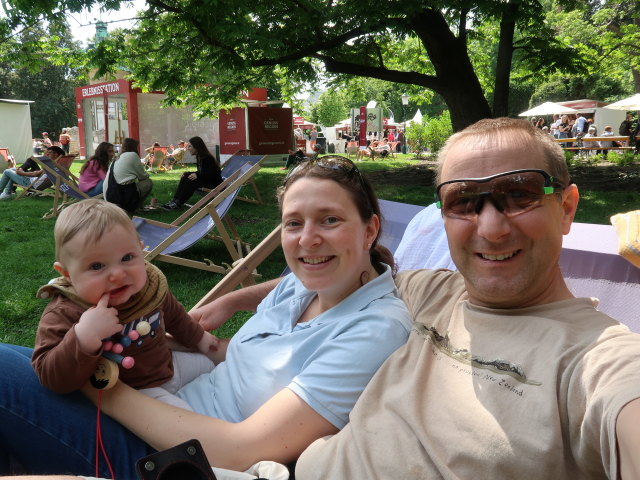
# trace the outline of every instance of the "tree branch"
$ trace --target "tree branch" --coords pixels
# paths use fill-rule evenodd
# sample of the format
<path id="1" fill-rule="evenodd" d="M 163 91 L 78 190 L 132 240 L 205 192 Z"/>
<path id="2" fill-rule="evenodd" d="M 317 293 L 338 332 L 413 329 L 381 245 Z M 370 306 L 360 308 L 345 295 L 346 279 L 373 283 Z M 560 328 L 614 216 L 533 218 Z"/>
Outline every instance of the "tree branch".
<path id="1" fill-rule="evenodd" d="M 312 56 L 322 61 L 325 65 L 327 72 L 332 73 L 350 74 L 358 76 L 370 77 L 397 83 L 411 84 L 423 86 L 435 90 L 438 85 L 436 77 L 415 72 L 407 72 L 395 70 L 390 70 L 386 68 L 369 66 L 341 61 L 325 55 L 317 54 Z"/>
<path id="2" fill-rule="evenodd" d="M 260 59 L 252 62 L 252 66 L 272 66 L 288 62 L 302 59 L 306 57 L 312 57 L 320 52 L 329 50 L 343 45 L 347 41 L 370 32 L 369 30 L 365 31 L 361 26 L 351 30 L 329 40 L 317 42 L 304 47 L 294 52 L 278 57 Z"/>

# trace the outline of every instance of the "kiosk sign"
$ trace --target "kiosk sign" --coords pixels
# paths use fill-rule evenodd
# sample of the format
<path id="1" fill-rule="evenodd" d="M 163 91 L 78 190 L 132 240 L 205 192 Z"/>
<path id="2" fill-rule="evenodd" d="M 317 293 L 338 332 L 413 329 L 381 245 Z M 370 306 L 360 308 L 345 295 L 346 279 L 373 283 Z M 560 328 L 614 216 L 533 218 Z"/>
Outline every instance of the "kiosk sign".
<path id="1" fill-rule="evenodd" d="M 92 97 L 97 96 L 101 96 L 106 93 L 108 94 L 119 93 L 121 92 L 121 86 L 119 82 L 111 82 L 113 83 L 108 83 L 93 85 L 81 88 L 81 94 L 82 98 Z"/>

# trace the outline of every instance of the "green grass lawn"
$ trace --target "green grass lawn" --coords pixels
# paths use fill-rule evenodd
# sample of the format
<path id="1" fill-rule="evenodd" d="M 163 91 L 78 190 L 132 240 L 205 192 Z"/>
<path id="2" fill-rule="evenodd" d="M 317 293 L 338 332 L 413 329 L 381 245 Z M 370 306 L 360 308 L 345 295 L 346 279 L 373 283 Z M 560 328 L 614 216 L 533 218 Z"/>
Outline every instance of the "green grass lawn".
<path id="1" fill-rule="evenodd" d="M 32 346 L 38 321 L 46 302 L 35 298 L 36 290 L 56 275 L 52 267 L 54 259 L 53 230 L 54 220 L 41 220 L 42 215 L 53 206 L 51 197 L 40 197 L 0 202 L 0 249 L 2 256 L 0 267 L 0 283 L 3 287 L 0 299 L 0 342 L 5 342 Z M 274 192 L 286 173 L 278 165 L 261 168 L 255 178 L 265 203 L 258 205 L 236 201 L 229 213 L 242 239 L 255 246 L 279 223 L 279 215 Z M 609 216 L 617 212 L 640 209 L 640 195 L 636 192 L 605 192 L 583 191 L 576 221 L 593 223 L 609 223 Z M 161 262 L 156 262 L 167 276 L 170 288 L 188 310 L 220 279 L 220 275 Z M 432 203 L 434 189 L 432 185 L 405 186 L 396 182 L 386 182 L 383 175 L 375 175 L 375 187 L 380 198 L 422 205 Z M 218 264 L 232 261 L 221 243 L 205 239 L 179 255 L 199 260 L 207 258 Z M 152 195 L 163 203 L 169 200 L 184 169 L 177 169 L 172 172 L 153 174 L 154 188 Z M 365 175 L 381 170 L 407 167 L 416 163 L 406 155 L 398 155 L 398 159 L 370 162 L 361 162 L 357 165 Z M 280 274 L 285 264 L 282 252 L 278 250 L 258 268 L 263 280 L 274 278 Z M 221 336 L 231 336 L 248 317 L 249 313 L 239 313 L 217 333 Z M 154 211 L 145 213 L 146 217 L 169 223 L 178 216 L 179 212 Z M 81 164 L 77 161 L 71 168 L 77 173 Z M 245 194 L 252 195 L 251 187 L 245 187 Z"/>

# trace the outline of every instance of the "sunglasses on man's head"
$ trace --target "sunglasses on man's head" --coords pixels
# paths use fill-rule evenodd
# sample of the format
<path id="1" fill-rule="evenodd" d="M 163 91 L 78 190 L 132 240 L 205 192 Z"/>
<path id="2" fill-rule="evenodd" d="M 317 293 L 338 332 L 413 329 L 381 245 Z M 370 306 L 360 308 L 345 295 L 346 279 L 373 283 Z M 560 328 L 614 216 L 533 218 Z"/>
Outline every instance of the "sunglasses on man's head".
<path id="1" fill-rule="evenodd" d="M 565 187 L 556 179 L 543 170 L 537 169 L 523 169 L 509 171 L 486 177 L 478 178 L 456 179 L 441 183 L 436 187 L 435 200 L 445 217 L 471 220 L 475 219 L 483 208 L 485 200 L 489 200 L 497 210 L 509 218 L 529 211 L 541 205 L 545 197 L 562 191 Z"/>

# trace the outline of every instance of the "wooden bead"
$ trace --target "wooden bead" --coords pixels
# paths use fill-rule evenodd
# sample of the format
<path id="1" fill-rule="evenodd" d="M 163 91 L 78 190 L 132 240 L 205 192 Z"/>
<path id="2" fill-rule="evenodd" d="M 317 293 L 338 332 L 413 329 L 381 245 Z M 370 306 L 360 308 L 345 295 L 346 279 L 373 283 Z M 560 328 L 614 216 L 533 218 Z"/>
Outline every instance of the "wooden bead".
<path id="1" fill-rule="evenodd" d="M 90 382 L 93 387 L 100 390 L 112 388 L 117 382 L 119 373 L 118 366 L 116 363 L 103 357 L 99 358 L 94 372 L 90 378 Z"/>

